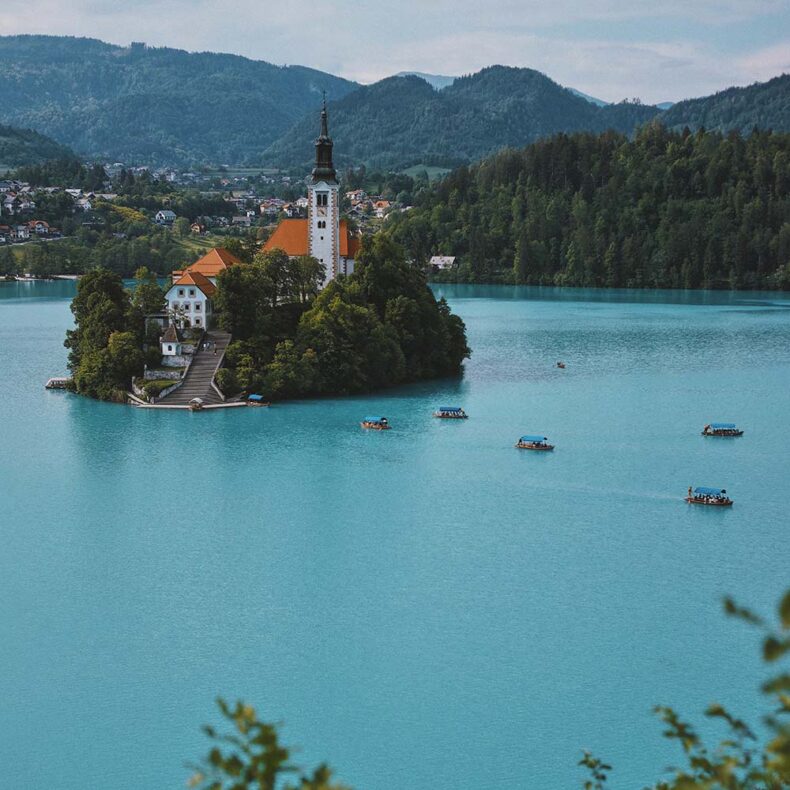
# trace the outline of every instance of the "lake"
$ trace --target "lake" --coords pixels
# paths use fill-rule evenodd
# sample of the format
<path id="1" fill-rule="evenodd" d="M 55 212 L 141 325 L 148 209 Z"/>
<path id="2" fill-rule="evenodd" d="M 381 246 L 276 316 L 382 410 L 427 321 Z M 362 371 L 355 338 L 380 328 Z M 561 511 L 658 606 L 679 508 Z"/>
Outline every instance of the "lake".
<path id="1" fill-rule="evenodd" d="M 721 614 L 723 594 L 769 614 L 790 580 L 787 506 L 790 499 L 790 298 L 784 294 L 597 291 L 437 285 L 466 323 L 473 354 L 462 380 L 433 382 L 362 397 L 281 404 L 274 407 L 197 413 L 133 409 L 43 389 L 48 377 L 65 374 L 64 335 L 74 283 L 0 284 L 0 758 L 4 786 L 17 790 L 183 788 L 193 763 L 209 750 L 200 725 L 218 722 L 214 697 L 243 698 L 275 722 L 305 768 L 326 760 L 356 790 L 577 787 L 583 774 L 576 763 L 586 747 L 615 765 L 610 787 L 627 790 L 657 781 L 664 766 L 680 761 L 680 748 L 663 740 L 651 706 L 670 703 L 698 724 L 708 702 L 719 701 L 756 724 L 763 670 L 756 633 Z M 689 485 L 725 486 L 736 502 L 731 510 L 688 506 L 682 501 Z M 699 432 L 709 421 L 735 421 L 747 431 L 741 439 L 705 439 Z M 521 433 L 544 433 L 557 447 L 551 455 L 512 448 Z M 439 404 L 463 405 L 471 419 L 441 422 L 430 415 Z M 358 421 L 369 412 L 387 415 L 394 430 L 364 433 Z"/>

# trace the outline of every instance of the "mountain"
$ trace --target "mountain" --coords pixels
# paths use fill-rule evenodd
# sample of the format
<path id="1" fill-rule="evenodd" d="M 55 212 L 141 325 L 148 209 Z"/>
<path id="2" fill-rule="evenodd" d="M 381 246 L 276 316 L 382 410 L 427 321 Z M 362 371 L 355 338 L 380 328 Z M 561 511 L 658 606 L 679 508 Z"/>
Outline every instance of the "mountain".
<path id="1" fill-rule="evenodd" d="M 8 126 L 0 125 L 0 172 L 22 165 L 39 164 L 49 161 L 64 159 L 74 159 L 76 154 L 67 147 L 60 145 L 50 138 L 29 129 L 20 129 Z"/>
<path id="2" fill-rule="evenodd" d="M 330 99 L 339 99 L 357 87 L 355 83 L 302 66 L 280 66 L 227 54 L 193 53 L 167 48 L 154 48 L 138 43 L 123 48 L 92 39 L 48 36 L 0 36 L 0 61 L 4 66 L 0 85 L 0 122 L 34 128 L 87 156 L 133 163 L 239 163 L 260 158 L 261 152 L 304 115 L 319 108 L 323 89 Z"/>
<path id="3" fill-rule="evenodd" d="M 397 77 L 412 76 L 420 77 L 431 85 L 435 90 L 440 90 L 452 84 L 457 78 L 453 76 L 439 75 L 415 71 L 402 71 L 393 76 Z"/>
<path id="4" fill-rule="evenodd" d="M 664 124 L 674 128 L 687 126 L 693 130 L 703 127 L 710 130 L 750 132 L 754 127 L 779 131 L 790 131 L 790 74 L 784 74 L 764 83 L 755 83 L 747 87 L 728 89 L 707 97 L 682 101 L 673 105 L 663 116 Z"/>
<path id="5" fill-rule="evenodd" d="M 573 94 L 582 98 L 588 101 L 597 106 L 602 107 L 606 106 L 610 103 L 597 98 L 577 90 L 573 88 L 568 88 Z"/>
<path id="6" fill-rule="evenodd" d="M 505 146 L 519 147 L 557 132 L 617 130 L 628 132 L 660 113 L 656 108 L 628 103 L 598 107 L 532 69 L 492 66 L 472 75 L 460 77 L 440 91 L 434 90 L 425 80 L 415 76 L 391 77 L 369 86 L 363 87 L 330 104 L 330 130 L 335 142 L 336 165 L 365 163 L 371 166 L 397 168 L 419 163 L 451 166 L 476 160 Z M 299 122 L 264 153 L 264 164 L 288 167 L 306 167 L 312 157 L 312 144 L 317 132 L 317 120 L 311 116 Z"/>

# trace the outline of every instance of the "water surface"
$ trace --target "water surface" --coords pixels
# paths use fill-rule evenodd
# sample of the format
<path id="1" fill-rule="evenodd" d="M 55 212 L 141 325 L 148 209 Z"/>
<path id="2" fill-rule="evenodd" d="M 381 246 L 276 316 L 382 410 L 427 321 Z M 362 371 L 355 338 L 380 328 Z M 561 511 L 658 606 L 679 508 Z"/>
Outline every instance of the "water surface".
<path id="1" fill-rule="evenodd" d="M 628 790 L 656 780 L 662 767 L 680 758 L 650 711 L 654 703 L 674 704 L 698 722 L 706 704 L 716 699 L 754 721 L 761 670 L 754 633 L 720 615 L 719 597 L 728 592 L 760 610 L 772 607 L 788 580 L 790 300 L 778 294 L 645 292 L 437 286 L 467 323 L 473 354 L 462 380 L 433 382 L 376 395 L 205 413 L 147 411 L 96 402 L 42 389 L 47 377 L 64 374 L 72 283 L 0 284 L 0 760 L 6 785 L 15 790 L 182 788 L 191 762 L 209 749 L 199 725 L 215 720 L 213 697 L 244 698 L 283 726 L 284 741 L 301 747 L 296 760 L 307 767 L 326 759 L 357 790 L 496 788 L 561 789 L 578 786 L 580 749 L 588 747 L 615 764 L 611 787 Z M 681 500 L 689 485 L 725 485 L 737 502 L 731 511 L 689 507 Z M 698 431 L 710 420 L 737 421 L 747 433 L 739 440 L 703 440 Z M 543 433 L 558 445 L 554 454 L 519 453 L 511 446 L 521 433 Z M 462 405 L 472 417 L 463 423 L 433 420 L 430 412 L 441 403 Z M 395 428 L 387 433 L 364 433 L 357 422 L 369 412 L 386 414 Z"/>

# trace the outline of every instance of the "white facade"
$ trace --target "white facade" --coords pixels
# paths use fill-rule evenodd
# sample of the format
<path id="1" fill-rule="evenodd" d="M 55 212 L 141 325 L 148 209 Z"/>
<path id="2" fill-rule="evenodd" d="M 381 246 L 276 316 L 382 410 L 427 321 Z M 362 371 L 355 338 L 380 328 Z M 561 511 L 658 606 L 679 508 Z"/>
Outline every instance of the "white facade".
<path id="1" fill-rule="evenodd" d="M 320 181 L 310 185 L 308 196 L 308 212 L 309 254 L 323 264 L 327 270 L 323 286 L 339 274 L 346 273 L 340 265 L 339 244 L 339 185 L 335 182 Z"/>
<path id="2" fill-rule="evenodd" d="M 211 323 L 213 309 L 211 299 L 205 295 L 201 289 L 195 285 L 185 284 L 179 285 L 174 283 L 166 293 L 166 298 L 169 312 L 176 317 L 177 323 L 194 327 L 209 328 Z"/>

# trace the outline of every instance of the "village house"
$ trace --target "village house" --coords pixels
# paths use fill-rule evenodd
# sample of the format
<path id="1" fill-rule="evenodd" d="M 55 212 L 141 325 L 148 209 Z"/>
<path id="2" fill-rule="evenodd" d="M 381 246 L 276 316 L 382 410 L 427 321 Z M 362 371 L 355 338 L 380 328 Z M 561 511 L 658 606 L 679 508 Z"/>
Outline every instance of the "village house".
<path id="1" fill-rule="evenodd" d="M 158 211 L 155 216 L 155 223 L 162 225 L 171 225 L 175 222 L 176 218 L 176 214 L 172 210 L 168 209 L 164 209 Z"/>
<path id="2" fill-rule="evenodd" d="M 455 266 L 456 256 L 432 256 L 429 263 L 433 268 L 435 270 L 444 270 L 451 269 Z"/>
<path id="3" fill-rule="evenodd" d="M 387 213 L 390 209 L 391 205 L 390 201 L 382 199 L 380 199 L 373 202 L 373 209 L 375 214 L 377 218 L 384 218 Z"/>
<path id="4" fill-rule="evenodd" d="M 49 224 L 45 221 L 41 220 L 33 220 L 27 223 L 30 229 L 34 233 L 39 236 L 46 236 L 50 234 L 50 228 Z"/>

